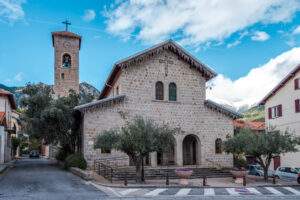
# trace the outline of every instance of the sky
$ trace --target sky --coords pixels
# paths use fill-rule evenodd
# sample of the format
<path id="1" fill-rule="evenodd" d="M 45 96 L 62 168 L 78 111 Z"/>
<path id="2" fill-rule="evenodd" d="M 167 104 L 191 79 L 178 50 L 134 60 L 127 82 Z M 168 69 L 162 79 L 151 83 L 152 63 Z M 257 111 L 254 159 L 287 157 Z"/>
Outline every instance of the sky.
<path id="1" fill-rule="evenodd" d="M 183 1 L 178 0 L 67 0 L 0 0 L 0 83 L 10 86 L 22 86 L 29 82 L 34 83 L 41 82 L 53 85 L 54 61 L 53 49 L 51 41 L 51 32 L 64 30 L 64 26 L 61 22 L 68 18 L 71 22 L 70 30 L 82 36 L 82 47 L 80 51 L 80 81 L 88 82 L 100 90 L 104 83 L 114 63 L 119 60 L 167 39 L 173 39 L 201 61 L 216 71 L 219 75 L 208 83 L 207 97 L 219 103 L 228 104 L 238 108 L 245 105 L 253 105 L 261 99 L 285 76 L 300 62 L 300 0 L 187 0 Z"/>

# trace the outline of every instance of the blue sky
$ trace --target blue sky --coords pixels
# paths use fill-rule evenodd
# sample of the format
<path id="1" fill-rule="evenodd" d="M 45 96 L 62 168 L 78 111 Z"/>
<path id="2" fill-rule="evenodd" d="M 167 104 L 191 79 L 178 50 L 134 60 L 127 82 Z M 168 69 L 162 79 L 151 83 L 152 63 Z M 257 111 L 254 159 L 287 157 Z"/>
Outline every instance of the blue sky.
<path id="1" fill-rule="evenodd" d="M 294 0 L 287 1 L 281 0 L 268 1 L 256 0 L 239 0 L 207 1 L 187 0 L 185 4 L 181 5 L 179 0 L 157 0 L 149 1 L 137 0 L 133 1 L 95 0 L 0 0 L 0 83 L 11 86 L 21 86 L 28 82 L 36 82 L 53 83 L 53 66 L 54 60 L 51 39 L 51 32 L 65 29 L 61 22 L 67 18 L 72 22 L 71 31 L 81 35 L 83 39 L 80 54 L 80 82 L 85 81 L 100 89 L 112 67 L 113 63 L 136 52 L 166 39 L 172 38 L 183 46 L 200 60 L 214 69 L 221 77 L 211 84 L 231 84 L 232 91 L 245 98 L 236 88 L 240 79 L 248 78 L 251 70 L 264 67 L 273 59 L 280 60 L 287 51 L 291 55 L 286 57 L 288 65 L 282 66 L 276 63 L 278 76 L 274 78 L 264 92 L 268 90 L 286 73 L 298 62 L 297 55 L 300 42 L 300 0 Z M 224 88 L 216 86 L 214 97 L 220 97 Z M 232 99 L 226 97 L 225 101 L 245 103 L 237 99 Z"/>

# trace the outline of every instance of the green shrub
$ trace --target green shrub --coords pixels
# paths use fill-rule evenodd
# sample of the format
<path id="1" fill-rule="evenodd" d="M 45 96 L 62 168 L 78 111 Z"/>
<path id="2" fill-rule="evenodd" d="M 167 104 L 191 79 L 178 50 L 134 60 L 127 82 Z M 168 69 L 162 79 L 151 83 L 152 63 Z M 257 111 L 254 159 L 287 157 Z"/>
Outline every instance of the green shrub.
<path id="1" fill-rule="evenodd" d="M 71 167 L 76 167 L 84 170 L 85 169 L 87 168 L 87 164 L 82 154 L 80 153 L 74 153 L 76 154 L 72 154 L 67 157 L 65 161 L 65 168 L 67 169 Z"/>
<path id="2" fill-rule="evenodd" d="M 247 166 L 247 162 L 245 158 L 241 156 L 234 156 L 234 167 L 239 168 L 245 168 Z"/>
<path id="3" fill-rule="evenodd" d="M 66 158 L 71 154 L 63 149 L 59 149 L 59 150 L 56 155 L 55 158 L 60 161 L 65 161 L 66 159 Z"/>

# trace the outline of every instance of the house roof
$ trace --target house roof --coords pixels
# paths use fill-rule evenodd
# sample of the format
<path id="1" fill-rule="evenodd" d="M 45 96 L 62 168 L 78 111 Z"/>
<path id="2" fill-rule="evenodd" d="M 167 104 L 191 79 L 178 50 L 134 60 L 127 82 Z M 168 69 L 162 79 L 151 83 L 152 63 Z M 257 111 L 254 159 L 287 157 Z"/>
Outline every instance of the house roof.
<path id="1" fill-rule="evenodd" d="M 52 43 L 54 47 L 54 36 L 59 36 L 73 38 L 79 39 L 79 50 L 81 47 L 81 38 L 82 38 L 81 36 L 76 34 L 72 32 L 66 31 L 60 31 L 56 32 L 52 32 Z"/>
<path id="2" fill-rule="evenodd" d="M 163 42 L 130 56 L 115 63 L 111 72 L 109 75 L 107 80 L 100 94 L 99 99 L 105 98 L 107 95 L 111 87 L 118 77 L 121 72 L 121 69 L 126 67 L 132 64 L 141 62 L 144 58 L 148 58 L 159 53 L 163 50 L 167 49 L 175 53 L 176 54 L 183 60 L 190 64 L 191 67 L 195 67 L 202 75 L 206 80 L 207 81 L 211 79 L 217 75 L 214 71 L 200 61 L 188 52 L 182 47 L 178 44 L 172 40 L 168 40 L 164 42 Z"/>
<path id="3" fill-rule="evenodd" d="M 5 126 L 6 124 L 5 116 L 5 112 L 0 112 L 0 126 Z"/>
<path id="4" fill-rule="evenodd" d="M 261 131 L 265 130 L 265 122 L 257 121 L 246 121 L 239 119 L 235 119 L 233 123 L 234 123 L 234 127 L 237 128 L 250 128 L 252 130 L 257 131 Z"/>
<path id="5" fill-rule="evenodd" d="M 5 89 L 0 89 L 0 96 L 4 96 L 8 98 L 10 102 L 12 109 L 16 109 L 17 108 L 15 100 L 14 95 L 8 91 L 4 90 Z"/>
<path id="6" fill-rule="evenodd" d="M 279 91 L 289 80 L 295 76 L 295 74 L 299 72 L 300 70 L 300 64 L 294 68 L 287 76 L 285 76 L 283 80 L 279 82 L 279 84 L 274 87 L 259 103 L 259 105 L 264 105 L 269 98 L 271 97 Z"/>
<path id="7" fill-rule="evenodd" d="M 210 100 L 207 100 L 204 102 L 205 106 L 206 106 L 211 109 L 215 110 L 230 117 L 234 119 L 241 118 L 242 116 L 241 114 L 225 107 Z"/>
<path id="8" fill-rule="evenodd" d="M 96 108 L 103 105 L 107 103 L 115 102 L 119 102 L 124 100 L 125 99 L 125 95 L 117 95 L 119 96 L 105 98 L 100 100 L 94 101 L 86 104 L 80 105 L 75 107 L 74 110 L 77 110 L 83 112 L 89 109 Z"/>

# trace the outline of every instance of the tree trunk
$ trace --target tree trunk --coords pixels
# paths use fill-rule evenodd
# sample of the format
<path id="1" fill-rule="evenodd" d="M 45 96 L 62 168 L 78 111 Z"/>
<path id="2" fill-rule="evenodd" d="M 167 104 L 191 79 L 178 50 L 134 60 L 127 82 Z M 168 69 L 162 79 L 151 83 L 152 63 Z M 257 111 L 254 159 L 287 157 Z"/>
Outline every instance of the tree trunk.
<path id="1" fill-rule="evenodd" d="M 144 182 L 145 182 L 144 168 L 144 158 L 140 159 L 142 160 L 142 167 L 141 171 L 142 169 L 141 174 L 141 181 Z"/>
<path id="2" fill-rule="evenodd" d="M 141 159 L 142 158 L 133 158 L 134 164 L 135 162 L 136 172 L 136 182 L 140 183 L 143 182 L 142 175 Z"/>

